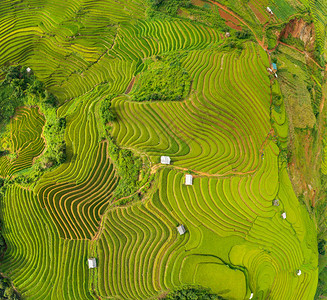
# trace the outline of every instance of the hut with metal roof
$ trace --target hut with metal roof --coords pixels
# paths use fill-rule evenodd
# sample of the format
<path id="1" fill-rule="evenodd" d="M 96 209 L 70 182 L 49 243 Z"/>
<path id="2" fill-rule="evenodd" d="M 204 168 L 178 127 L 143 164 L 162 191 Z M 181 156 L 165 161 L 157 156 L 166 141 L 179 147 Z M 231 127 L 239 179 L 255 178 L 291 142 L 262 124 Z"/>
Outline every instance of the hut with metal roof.
<path id="1" fill-rule="evenodd" d="M 192 175 L 188 174 L 186 174 L 185 177 L 185 185 L 192 185 L 193 183 L 193 179 Z"/>
<path id="2" fill-rule="evenodd" d="M 97 267 L 96 260 L 95 258 L 89 258 L 88 261 L 88 265 L 89 269 L 96 268 Z"/>
<path id="3" fill-rule="evenodd" d="M 277 64 L 276 63 L 272 63 L 272 69 L 275 71 L 277 71 Z"/>
<path id="4" fill-rule="evenodd" d="M 169 165 L 171 161 L 171 160 L 169 156 L 161 156 L 161 164 L 164 164 Z"/>
<path id="5" fill-rule="evenodd" d="M 182 224 L 178 226 L 177 229 L 180 235 L 181 235 L 185 234 L 186 230 L 184 226 Z"/>

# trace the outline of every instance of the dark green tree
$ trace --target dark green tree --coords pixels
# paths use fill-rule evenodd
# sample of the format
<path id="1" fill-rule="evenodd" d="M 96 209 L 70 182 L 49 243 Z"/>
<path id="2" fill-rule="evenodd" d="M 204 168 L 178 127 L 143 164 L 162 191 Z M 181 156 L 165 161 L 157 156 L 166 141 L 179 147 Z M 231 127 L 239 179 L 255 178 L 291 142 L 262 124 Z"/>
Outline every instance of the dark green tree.
<path id="1" fill-rule="evenodd" d="M 172 291 L 167 295 L 165 299 L 168 300 L 222 300 L 225 299 L 218 295 L 211 292 L 210 289 L 205 288 L 200 286 L 182 286 Z"/>

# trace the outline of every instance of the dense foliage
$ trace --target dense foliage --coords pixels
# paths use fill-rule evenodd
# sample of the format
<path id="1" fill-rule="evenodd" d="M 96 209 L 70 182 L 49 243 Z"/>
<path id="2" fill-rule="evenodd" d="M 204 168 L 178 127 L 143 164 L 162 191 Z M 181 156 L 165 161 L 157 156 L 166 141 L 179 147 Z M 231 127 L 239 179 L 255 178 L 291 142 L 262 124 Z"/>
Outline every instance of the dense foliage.
<path id="1" fill-rule="evenodd" d="M 44 156 L 40 160 L 40 167 L 45 169 L 63 163 L 66 159 L 66 144 L 64 140 L 64 131 L 66 127 L 66 122 L 65 118 L 58 118 L 52 114 L 52 118 L 47 118 L 47 122 L 44 128 L 43 133 L 47 143 L 47 149 Z"/>
<path id="2" fill-rule="evenodd" d="M 8 122 L 10 118 L 14 115 L 15 108 L 25 103 L 27 96 L 27 92 L 30 86 L 33 85 L 33 81 L 35 80 L 34 76 L 29 74 L 27 71 L 20 66 L 16 67 L 10 67 L 3 70 L 6 74 L 5 78 L 0 84 L 0 123 Z"/>
<path id="3" fill-rule="evenodd" d="M 199 286 L 183 286 L 171 292 L 167 295 L 165 299 L 168 300 L 219 300 L 223 299 L 222 297 L 212 293 L 211 292 L 210 290 Z"/>
<path id="4" fill-rule="evenodd" d="M 117 198 L 127 197 L 132 194 L 137 190 L 138 186 L 138 182 L 139 174 L 141 166 L 141 160 L 133 154 L 133 152 L 127 149 L 122 149 L 118 147 L 112 138 L 109 133 L 110 128 L 107 124 L 116 120 L 116 115 L 112 107 L 112 99 L 117 95 L 113 94 L 109 94 L 106 98 L 102 100 L 100 107 L 100 115 L 103 127 L 106 132 L 108 143 L 108 151 L 112 160 L 116 166 L 118 173 L 120 177 L 119 183 L 114 192 L 114 196 Z"/>
<path id="5" fill-rule="evenodd" d="M 172 55 L 164 57 L 157 56 L 154 61 L 151 61 L 145 70 L 141 73 L 140 77 L 132 94 L 132 100 L 137 101 L 150 101 L 154 100 L 173 101 L 180 100 L 186 97 L 190 89 L 191 81 L 188 73 L 181 65 L 181 55 Z"/>
<path id="6" fill-rule="evenodd" d="M 20 66 L 11 66 L 4 69 L 5 78 L 0 84 L 0 122 L 8 122 L 15 112 L 15 108 L 22 105 L 36 105 L 41 103 L 46 105 L 55 106 L 56 104 L 56 100 L 54 96 L 46 91 L 44 87 L 43 83 L 36 79 L 33 73 L 27 72 L 25 67 Z"/>
<path id="7" fill-rule="evenodd" d="M 106 124 L 115 120 L 116 120 L 116 116 L 112 109 L 111 104 L 111 99 L 116 95 L 110 95 L 110 96 L 105 98 L 101 103 L 100 112 L 101 118 L 103 123 Z"/>
<path id="8" fill-rule="evenodd" d="M 38 106 L 46 119 L 46 123 L 43 134 L 47 145 L 47 149 L 45 153 L 38 161 L 38 167 L 45 169 L 55 165 L 58 165 L 64 162 L 66 158 L 66 145 L 64 141 L 64 131 L 66 123 L 64 118 L 57 118 L 56 111 L 57 101 L 54 96 L 46 91 L 43 83 L 39 81 L 31 71 L 28 72 L 26 68 L 21 66 L 11 66 L 4 70 L 6 75 L 4 80 L 0 85 L 0 122 L 3 127 L 6 124 L 14 114 L 17 107 L 22 105 L 33 106 Z M 4 148 L 1 153 L 7 153 Z"/>
<path id="9" fill-rule="evenodd" d="M 16 300 L 20 299 L 20 297 L 13 287 L 9 279 L 0 276 L 0 299 L 5 300 Z"/>
<path id="10" fill-rule="evenodd" d="M 191 1 L 189 0 L 149 0 L 150 7 L 151 9 L 167 13 L 174 16 L 177 15 L 179 7 L 188 7 L 191 5 Z"/>
<path id="11" fill-rule="evenodd" d="M 109 145 L 108 149 L 111 157 L 117 168 L 118 173 L 120 177 L 118 185 L 113 195 L 118 198 L 126 197 L 130 195 L 136 191 L 138 187 L 138 178 L 142 162 L 138 157 L 134 156 L 133 152 L 127 149 L 122 149 L 116 145 L 111 137 L 109 135 L 108 139 Z"/>

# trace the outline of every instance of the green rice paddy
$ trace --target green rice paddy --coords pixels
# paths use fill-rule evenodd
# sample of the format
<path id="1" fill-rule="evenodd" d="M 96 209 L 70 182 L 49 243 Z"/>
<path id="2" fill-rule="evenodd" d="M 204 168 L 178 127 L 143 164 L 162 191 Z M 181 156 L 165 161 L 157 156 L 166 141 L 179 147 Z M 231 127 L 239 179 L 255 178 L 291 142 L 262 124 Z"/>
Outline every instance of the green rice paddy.
<path id="1" fill-rule="evenodd" d="M 267 53 L 256 43 L 248 41 L 243 44 L 243 49 L 226 51 L 223 35 L 217 29 L 183 19 L 148 20 L 145 13 L 146 5 L 142 0 L 117 1 L 111 0 L 4 1 L 0 5 L 0 64 L 19 64 L 30 67 L 35 74 L 61 102 L 56 116 L 66 118 L 65 140 L 67 147 L 67 160 L 60 166 L 44 173 L 36 183 L 28 187 L 15 183 L 9 186 L 1 205 L 2 231 L 7 244 L 7 250 L 1 264 L 1 272 L 9 276 L 24 299 L 152 299 L 183 284 L 200 284 L 228 299 L 248 299 L 253 292 L 255 299 L 313 299 L 318 281 L 318 261 L 316 229 L 307 212 L 295 196 L 279 146 L 287 144 L 288 124 L 284 106 L 278 111 L 271 112 L 271 90 L 280 92 L 277 80 L 273 87 L 266 70 L 269 65 Z M 101 100 L 111 94 L 117 95 L 111 102 L 117 117 L 109 132 L 117 144 L 147 158 L 156 177 L 144 199 L 117 207 L 113 193 L 120 179 L 116 167 L 111 160 L 99 114 Z M 188 73 L 192 81 L 190 94 L 185 100 L 170 102 L 135 102 L 129 96 L 128 87 L 143 74 L 140 66 L 146 59 L 172 53 L 182 53 L 181 65 Z M 10 124 L 12 151 L 18 156 L 13 158 L 5 156 L 0 158 L 0 176 L 7 179 L 15 177 L 16 173 L 28 170 L 46 147 L 42 134 L 44 119 L 36 107 L 19 109 Z M 172 158 L 172 166 L 163 166 L 158 163 L 163 154 Z M 186 186 L 183 181 L 186 173 L 193 173 L 193 186 Z M 98 268 L 88 270 L 88 257 L 96 257 Z M 175 228 L 181 223 L 186 227 L 186 233 L 180 236 Z M 273 206 L 273 199 L 279 199 L 280 206 Z M 281 216 L 282 212 L 288 213 L 285 221 Z M 302 276 L 295 275 L 299 268 Z"/>

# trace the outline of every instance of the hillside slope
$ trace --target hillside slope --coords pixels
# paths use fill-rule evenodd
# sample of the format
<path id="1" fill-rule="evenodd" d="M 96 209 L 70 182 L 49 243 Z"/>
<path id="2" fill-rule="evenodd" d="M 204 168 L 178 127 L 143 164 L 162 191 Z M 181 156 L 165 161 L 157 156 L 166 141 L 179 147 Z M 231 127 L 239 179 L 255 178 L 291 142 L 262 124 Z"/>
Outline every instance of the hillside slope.
<path id="1" fill-rule="evenodd" d="M 1 272 L 10 278 L 24 299 L 154 299 L 181 285 L 199 284 L 228 299 L 248 299 L 253 292 L 255 299 L 314 299 L 318 277 L 317 231 L 314 222 L 295 194 L 287 172 L 288 167 L 285 152 L 288 143 L 289 121 L 282 92 L 282 83 L 267 71 L 271 62 L 263 36 L 265 32 L 257 19 L 240 8 L 235 0 L 227 9 L 235 12 L 242 19 L 243 35 L 231 30 L 232 38 L 228 37 L 220 25 L 192 20 L 191 11 L 195 11 L 195 18 L 218 16 L 215 4 L 207 2 L 208 8 L 178 8 L 179 15 L 172 17 L 159 11 L 150 16 L 148 2 L 139 0 L 117 1 L 100 0 L 8 1 L 0 4 L 0 65 L 18 64 L 30 67 L 34 73 L 59 100 L 58 117 L 66 120 L 65 138 L 67 159 L 62 165 L 48 169 L 34 182 L 26 184 L 19 179 L 31 172 L 36 158 L 42 155 L 47 146 L 43 138 L 44 120 L 36 107 L 19 108 L 9 125 L 11 154 L 0 158 L 0 175 L 6 182 L 6 190 L 1 203 L 2 233 L 8 246 L 1 264 Z M 186 97 L 178 101 L 134 101 L 133 95 L 148 70 L 159 68 L 167 61 L 190 78 L 190 89 Z M 122 149 L 129 149 L 141 158 L 143 165 L 139 173 L 140 184 L 134 194 L 119 198 L 114 194 L 122 180 L 120 165 L 113 155 L 113 143 Z M 109 99 L 117 120 L 103 125 L 100 110 L 103 100 Z M 302 5 L 292 7 L 287 16 L 276 16 L 276 23 L 299 12 Z M 159 163 L 161 155 L 171 156 L 171 166 L 164 166 Z M 90 256 L 97 259 L 97 269 L 88 269 L 87 260 Z M 193 186 L 185 186 L 185 174 L 193 174 Z M 265 3 L 250 1 L 251 5 L 264 12 Z M 180 236 L 175 228 L 181 223 L 186 227 L 186 233 Z M 277 198 L 280 206 L 272 205 Z M 295 274 L 300 268 L 301 276 Z"/>

